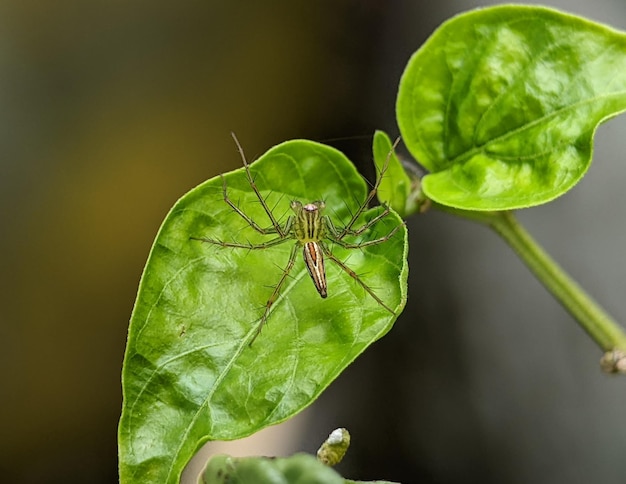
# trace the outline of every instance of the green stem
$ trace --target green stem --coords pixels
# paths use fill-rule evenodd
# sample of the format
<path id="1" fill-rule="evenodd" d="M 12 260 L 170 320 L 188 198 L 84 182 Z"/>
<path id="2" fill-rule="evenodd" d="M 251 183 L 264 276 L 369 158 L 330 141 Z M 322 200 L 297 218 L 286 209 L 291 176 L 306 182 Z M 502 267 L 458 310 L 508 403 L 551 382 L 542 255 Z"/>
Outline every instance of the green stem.
<path id="1" fill-rule="evenodd" d="M 606 352 L 617 350 L 626 351 L 626 334 L 622 328 L 541 248 L 518 222 L 512 212 L 473 212 L 458 210 L 436 205 L 438 209 L 488 225 L 506 241 L 547 289 L 551 292 L 572 315 L 597 344 Z"/>

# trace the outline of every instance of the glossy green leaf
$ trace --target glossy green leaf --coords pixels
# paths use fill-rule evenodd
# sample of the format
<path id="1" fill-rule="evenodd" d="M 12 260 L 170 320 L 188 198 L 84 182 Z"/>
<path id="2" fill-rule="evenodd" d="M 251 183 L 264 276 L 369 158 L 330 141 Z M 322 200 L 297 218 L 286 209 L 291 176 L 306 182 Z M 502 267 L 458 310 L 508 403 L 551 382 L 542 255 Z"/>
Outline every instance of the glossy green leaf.
<path id="1" fill-rule="evenodd" d="M 454 18 L 442 25 L 412 57 L 402 77 L 397 102 L 397 116 L 403 139 L 413 156 L 431 172 L 422 181 L 425 195 L 442 204 L 468 210 L 506 210 L 541 204 L 561 195 L 577 183 L 587 170 L 591 160 L 593 135 L 598 124 L 626 109 L 626 34 L 583 19 L 545 8 L 520 6 L 499 6 L 470 12 Z"/>
<path id="2" fill-rule="evenodd" d="M 266 304 L 284 269 L 296 240 L 262 250 L 233 249 L 201 242 L 189 237 L 209 237 L 231 242 L 258 243 L 275 237 L 259 234 L 223 200 L 221 177 L 203 183 L 179 200 L 165 219 L 152 248 L 142 279 L 130 326 L 123 371 L 124 404 L 119 429 L 120 474 L 122 483 L 178 483 L 182 467 L 206 440 L 228 440 L 247 436 L 265 427 L 283 421 L 309 405 L 363 350 L 390 329 L 396 317 L 383 308 L 340 268 L 327 259 L 328 299 L 319 298 L 300 254 L 264 328 L 252 346 L 248 346 Z M 324 199 L 328 215 L 341 227 L 367 196 L 366 184 L 343 154 L 329 147 L 308 141 L 291 141 L 274 147 L 250 166 L 256 184 L 277 218 L 285 223 L 293 199 L 307 202 Z M 351 267 L 397 315 L 406 303 L 407 253 L 406 231 L 403 225 L 389 241 L 359 250 L 330 246 L 334 255 Z M 247 181 L 243 168 L 224 175 L 230 198 L 258 224 L 267 228 L 271 223 Z M 385 236 L 402 222 L 393 212 L 352 241 L 369 240 Z M 380 213 L 381 207 L 364 212 L 357 226 Z"/>

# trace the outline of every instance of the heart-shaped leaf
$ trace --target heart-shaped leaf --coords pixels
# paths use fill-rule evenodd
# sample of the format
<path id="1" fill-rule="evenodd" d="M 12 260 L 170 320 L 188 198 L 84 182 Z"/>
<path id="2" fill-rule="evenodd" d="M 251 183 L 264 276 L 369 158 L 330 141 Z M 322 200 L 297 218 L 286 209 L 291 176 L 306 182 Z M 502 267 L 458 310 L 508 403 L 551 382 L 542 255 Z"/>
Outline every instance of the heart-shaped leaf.
<path id="1" fill-rule="evenodd" d="M 422 181 L 423 192 L 441 204 L 468 210 L 506 210 L 541 204 L 560 196 L 577 183 L 587 170 L 591 160 L 593 135 L 598 124 L 626 109 L 626 35 L 584 19 L 546 8 L 519 6 L 499 6 L 463 14 L 443 24 L 412 57 L 402 77 L 397 102 L 397 116 L 403 139 L 413 156 L 431 172 Z"/>
<path id="2" fill-rule="evenodd" d="M 406 229 L 393 211 L 359 235 L 346 237 L 352 244 L 380 238 L 399 228 L 389 240 L 357 250 L 326 243 L 334 255 L 352 269 L 396 315 L 390 313 L 363 289 L 351 275 L 327 259 L 328 298 L 321 299 L 299 255 L 259 337 L 249 346 L 269 297 L 283 273 L 296 239 L 287 238 L 284 243 L 260 250 L 231 248 L 189 239 L 197 236 L 231 242 L 258 244 L 276 237 L 261 235 L 224 201 L 222 179 L 218 177 L 201 184 L 178 201 L 166 218 L 152 248 L 142 279 L 130 326 L 123 371 L 124 404 L 119 429 L 120 474 L 121 482 L 178 483 L 183 467 L 204 441 L 237 439 L 284 420 L 308 406 L 366 347 L 387 333 L 406 302 L 407 262 Z M 324 199 L 327 213 L 338 228 L 347 223 L 367 196 L 367 187 L 350 162 L 334 148 L 307 141 L 289 141 L 273 148 L 251 165 L 251 173 L 260 192 L 279 221 L 285 224 L 292 199 L 306 203 Z M 242 168 L 223 176 L 229 198 L 259 226 L 269 227 L 271 222 L 250 185 Z M 355 229 L 381 212 L 382 207 L 364 212 L 355 225 Z"/>

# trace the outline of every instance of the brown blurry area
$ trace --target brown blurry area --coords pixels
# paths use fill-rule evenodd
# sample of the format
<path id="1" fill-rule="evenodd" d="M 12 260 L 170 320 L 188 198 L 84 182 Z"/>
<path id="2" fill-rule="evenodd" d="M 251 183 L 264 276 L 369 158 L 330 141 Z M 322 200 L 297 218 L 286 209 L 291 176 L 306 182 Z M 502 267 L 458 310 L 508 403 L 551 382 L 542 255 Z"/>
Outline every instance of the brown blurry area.
<path id="1" fill-rule="evenodd" d="M 361 95 L 355 64 L 367 55 L 367 37 L 354 38 L 376 12 L 377 2 L 347 2 L 343 7 L 331 2 L 246 2 L 92 1 L 64 0 L 52 2 L 3 2 L 0 6 L 0 121 L 0 193 L 3 211 L 0 347 L 1 395 L 0 481 L 7 482 L 114 482 L 116 478 L 116 427 L 121 404 L 120 371 L 128 322 L 141 271 L 159 224 L 175 200 L 204 179 L 241 165 L 228 131 L 235 130 L 251 158 L 275 143 L 293 137 L 322 137 L 354 119 L 353 98 Z"/>

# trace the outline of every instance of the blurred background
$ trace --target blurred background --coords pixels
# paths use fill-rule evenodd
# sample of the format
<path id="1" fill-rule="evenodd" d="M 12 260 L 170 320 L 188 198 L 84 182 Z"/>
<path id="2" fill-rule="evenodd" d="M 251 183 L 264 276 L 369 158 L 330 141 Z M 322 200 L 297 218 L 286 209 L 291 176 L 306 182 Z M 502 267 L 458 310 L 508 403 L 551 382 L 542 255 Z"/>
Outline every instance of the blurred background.
<path id="1" fill-rule="evenodd" d="M 350 0 L 241 2 L 96 0 L 4 1 L 0 2 L 0 191 L 2 215 L 0 301 L 0 481 L 10 483 L 109 483 L 117 481 L 116 434 L 121 402 L 120 374 L 128 322 L 141 272 L 160 222 L 179 196 L 206 179 L 241 165 L 228 132 L 235 130 L 250 159 L 285 139 L 300 137 L 322 141 L 357 136 L 352 141 L 331 142 L 347 153 L 371 180 L 370 136 L 377 127 L 398 135 L 393 111 L 398 81 L 407 60 L 439 24 L 457 12 L 492 3 L 466 0 L 414 1 Z M 295 422 L 267 431 L 239 452 L 271 455 L 314 450 L 334 427 L 349 427 L 354 443 L 339 471 L 351 478 L 428 483 L 626 483 L 626 380 L 599 372 L 600 351 L 499 239 L 485 228 L 436 212 L 410 219 L 411 249 L 410 297 L 407 310 L 390 333 L 370 349 Z M 553 203 L 520 213 L 520 219 L 552 255 L 619 321 L 626 322 L 626 210 L 624 150 L 626 123 L 622 116 L 599 128 L 594 162 L 588 175 L 572 192 Z M 626 30 L 626 3 L 622 0 L 557 0 L 543 2 Z"/>

